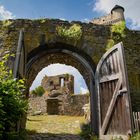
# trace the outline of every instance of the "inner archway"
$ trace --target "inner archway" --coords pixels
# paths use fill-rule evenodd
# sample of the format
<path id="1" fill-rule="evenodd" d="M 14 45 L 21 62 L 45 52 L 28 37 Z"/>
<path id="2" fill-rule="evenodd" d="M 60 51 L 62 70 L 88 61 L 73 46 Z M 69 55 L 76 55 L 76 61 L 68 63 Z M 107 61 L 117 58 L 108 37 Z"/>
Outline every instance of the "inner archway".
<path id="1" fill-rule="evenodd" d="M 40 135 L 41 132 L 44 137 L 48 134 L 52 134 L 56 136 L 57 137 L 62 137 L 63 133 L 67 133 L 67 139 L 71 139 L 69 137 L 77 139 L 83 138 L 79 135 L 83 133 L 84 133 L 82 128 L 84 128 L 80 126 L 85 126 L 89 128 L 89 124 L 88 123 L 90 120 L 90 115 L 89 117 L 90 112 L 89 93 L 85 93 L 87 90 L 86 84 L 85 84 L 81 74 L 78 71 L 78 70 L 73 67 L 65 65 L 59 64 L 52 64 L 47 67 L 42 69 L 38 74 L 30 89 L 29 104 L 29 109 L 27 118 L 28 118 L 26 125 L 26 129 L 30 131 L 36 131 L 36 135 Z M 40 89 L 37 87 L 44 87 L 42 88 L 46 90 L 45 91 L 41 96 L 33 93 L 34 90 L 36 94 L 36 89 Z M 50 96 L 50 94 L 55 92 L 58 96 Z M 80 90 L 81 88 L 82 86 L 85 90 L 84 92 Z M 56 89 L 54 89 L 54 86 L 56 86 Z M 75 90 L 72 89 L 75 87 Z M 67 125 L 65 124 L 70 123 Z M 83 83 L 78 83 L 81 82 Z M 41 121 L 36 121 L 39 120 Z"/>
<path id="2" fill-rule="evenodd" d="M 27 71 L 26 76 L 28 88 L 30 87 L 36 76 L 41 69 L 51 64 L 58 63 L 69 65 L 73 66 L 74 67 L 79 70 L 80 73 L 82 74 L 85 81 L 87 85 L 91 95 L 90 94 L 91 110 L 91 123 L 92 131 L 94 134 L 98 134 L 98 121 L 97 102 L 97 98 L 94 85 L 95 85 L 94 81 L 94 77 L 95 67 L 94 63 L 90 57 L 86 54 L 79 50 L 74 49 L 74 47 L 66 44 L 55 43 L 55 44 L 46 45 L 44 46 L 40 46 L 32 51 L 28 56 Z"/>
<path id="3" fill-rule="evenodd" d="M 89 93 L 89 91 L 84 79 L 83 78 L 83 77 L 76 68 L 75 68 L 71 66 L 66 65 L 57 63 L 58 64 L 52 64 L 44 68 L 39 72 L 34 81 L 32 84 L 31 88 L 30 86 L 30 91 L 34 90 L 37 87 L 41 85 L 41 82 L 44 77 L 47 76 L 47 77 L 60 75 L 67 74 L 74 76 L 74 80 L 73 87 L 74 85 L 74 90 L 73 90 L 75 94 L 84 94 Z M 62 78 L 61 81 L 61 85 L 62 87 L 64 83 L 62 82 L 64 82 Z"/>

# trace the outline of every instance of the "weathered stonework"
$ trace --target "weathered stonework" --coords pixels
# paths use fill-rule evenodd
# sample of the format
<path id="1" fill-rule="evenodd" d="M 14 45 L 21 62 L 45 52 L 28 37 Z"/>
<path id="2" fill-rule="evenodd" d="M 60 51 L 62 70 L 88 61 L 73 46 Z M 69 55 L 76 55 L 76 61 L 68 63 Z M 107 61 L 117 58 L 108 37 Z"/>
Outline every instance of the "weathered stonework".
<path id="1" fill-rule="evenodd" d="M 39 112 L 43 114 L 46 113 L 52 115 L 65 115 L 76 116 L 80 116 L 84 114 L 84 110 L 82 109 L 85 104 L 89 103 L 89 96 L 88 94 L 82 95 L 80 94 L 74 95 L 74 78 L 72 75 L 66 74 L 61 74 L 63 75 L 49 76 L 44 76 L 43 80 L 42 78 L 41 86 L 44 88 L 45 92 L 41 97 L 35 96 L 34 94 L 34 96 L 30 94 L 29 101 L 29 114 L 37 114 L 34 112 Z"/>
<path id="2" fill-rule="evenodd" d="M 63 101 L 62 99 L 59 105 L 57 103 L 54 107 L 54 104 L 53 106 L 52 103 L 55 103 L 55 101 L 58 101 L 58 98 L 51 98 L 53 99 L 48 101 L 52 101 L 51 104 L 52 105 L 52 106 L 49 107 L 51 114 L 64 115 L 75 116 L 83 116 L 84 114 L 83 105 L 84 107 L 84 105 L 89 103 L 89 94 L 76 94 L 78 95 L 73 95 L 63 96 Z M 47 108 L 48 110 L 47 104 L 48 106 L 47 101 L 48 97 L 45 93 L 43 96 L 39 97 L 30 97 L 29 100 L 29 109 L 28 113 L 32 115 L 34 115 L 36 111 L 37 112 L 41 112 L 42 114 L 47 113 L 49 114 Z M 55 112 L 58 111 L 56 114 L 53 112 Z"/>
<path id="3" fill-rule="evenodd" d="M 88 23 L 62 21 L 55 19 L 42 19 L 36 20 L 20 19 L 15 20 L 8 20 L 9 23 L 6 24 L 2 21 L 0 21 L 0 56 L 4 55 L 8 51 L 15 54 L 18 42 L 19 32 L 22 29 L 24 29 L 24 44 L 26 51 L 26 73 L 25 77 L 27 80 L 27 88 L 29 88 L 38 73 L 43 68 L 51 64 L 58 63 L 70 65 L 78 69 L 83 76 L 89 88 L 90 79 L 91 75 L 89 69 L 86 68 L 86 66 L 82 65 L 81 62 L 74 58 L 73 56 L 78 54 L 88 60 L 88 62 L 94 64 L 92 68 L 95 70 L 96 66 L 102 55 L 106 52 L 106 48 L 108 43 L 108 40 L 112 39 L 111 26 L 100 25 L 96 25 L 91 23 L 87 24 Z M 128 73 L 128 77 L 130 86 L 130 91 L 132 95 L 135 91 L 140 95 L 140 77 L 139 79 L 140 71 L 140 48 L 139 50 L 140 44 L 140 31 L 135 31 L 126 29 L 126 33 L 124 38 L 122 39 L 125 49 L 125 54 Z M 58 35 L 56 28 L 59 26 L 63 26 L 68 28 L 72 26 L 73 24 L 77 24 L 81 26 L 82 34 L 81 38 L 79 40 L 65 39 Z M 13 66 L 15 58 L 11 57 L 10 65 Z M 71 50 L 71 53 L 67 54 L 67 50 Z M 56 50 L 58 51 L 53 51 Z"/>
<path id="4" fill-rule="evenodd" d="M 47 91 L 50 95 L 53 90 L 54 90 L 58 92 L 58 93 L 67 94 L 73 94 L 74 92 L 74 77 L 72 75 L 66 74 L 61 74 L 63 75 L 50 76 L 46 76 L 42 79 L 41 86 L 45 89 L 43 90 Z"/>

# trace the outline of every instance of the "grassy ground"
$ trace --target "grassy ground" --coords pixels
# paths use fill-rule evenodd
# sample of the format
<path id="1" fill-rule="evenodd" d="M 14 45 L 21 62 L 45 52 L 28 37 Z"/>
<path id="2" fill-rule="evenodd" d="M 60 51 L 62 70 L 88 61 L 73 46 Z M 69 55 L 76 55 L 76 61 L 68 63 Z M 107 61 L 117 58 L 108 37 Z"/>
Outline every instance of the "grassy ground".
<path id="1" fill-rule="evenodd" d="M 79 134 L 81 132 L 80 125 L 83 123 L 85 123 L 85 121 L 84 117 L 71 116 L 67 116 L 51 115 L 40 115 L 36 116 L 29 116 L 27 117 L 28 119 L 26 126 L 26 128 L 29 132 L 44 133 L 50 133 L 57 134 L 64 133 L 75 134 Z"/>

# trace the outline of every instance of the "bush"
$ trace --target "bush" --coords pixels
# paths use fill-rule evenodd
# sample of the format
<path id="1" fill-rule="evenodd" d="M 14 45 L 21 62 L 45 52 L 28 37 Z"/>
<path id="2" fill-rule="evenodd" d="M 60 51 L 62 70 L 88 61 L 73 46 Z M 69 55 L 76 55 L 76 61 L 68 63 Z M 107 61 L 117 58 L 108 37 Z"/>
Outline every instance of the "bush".
<path id="1" fill-rule="evenodd" d="M 137 134 L 133 135 L 131 139 L 129 140 L 140 140 L 140 133 L 135 133 Z"/>
<path id="2" fill-rule="evenodd" d="M 33 91 L 32 89 L 31 94 L 35 95 L 36 96 L 42 96 L 45 92 L 45 91 L 42 86 L 40 86 L 36 87 Z"/>
<path id="3" fill-rule="evenodd" d="M 9 55 L 7 55 L 3 57 L 1 62 L 0 63 L 0 137 L 6 137 L 7 134 L 16 130 L 16 125 L 18 121 L 22 118 L 25 113 L 27 109 L 27 102 L 24 97 L 23 94 L 23 90 L 25 90 L 24 83 L 24 81 L 22 80 L 18 80 L 14 79 L 12 72 L 6 65 Z"/>

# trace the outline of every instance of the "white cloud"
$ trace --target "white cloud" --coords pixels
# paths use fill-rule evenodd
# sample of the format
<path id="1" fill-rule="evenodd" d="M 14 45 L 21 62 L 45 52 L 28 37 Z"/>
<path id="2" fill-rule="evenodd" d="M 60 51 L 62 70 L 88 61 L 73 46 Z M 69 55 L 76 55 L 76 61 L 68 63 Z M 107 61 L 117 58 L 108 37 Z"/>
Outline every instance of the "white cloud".
<path id="1" fill-rule="evenodd" d="M 90 19 L 86 18 L 85 18 L 81 20 L 82 22 L 89 23 L 90 21 Z"/>
<path id="2" fill-rule="evenodd" d="M 64 18 L 59 18 L 60 20 L 65 21 L 67 20 Z"/>
<path id="3" fill-rule="evenodd" d="M 6 10 L 4 6 L 2 5 L 0 5 L 0 19 L 4 20 L 7 19 L 12 19 L 16 17 L 10 12 L 11 11 Z"/>
<path id="4" fill-rule="evenodd" d="M 84 80 L 82 76 L 77 69 L 71 66 L 69 66 L 62 64 L 52 64 L 47 67 L 41 70 L 38 74 L 31 87 L 30 90 L 32 90 L 36 87 L 40 85 L 41 83 L 42 78 L 46 75 L 49 76 L 53 76 L 63 74 L 68 73 L 74 76 L 74 87 L 75 93 L 82 93 L 80 92 L 84 93 L 87 89 L 87 87 Z M 81 90 L 81 89 L 85 89 L 86 90 Z"/>
<path id="5" fill-rule="evenodd" d="M 132 29 L 140 29 L 140 8 L 139 10 L 140 5 L 140 1 L 138 0 L 96 0 L 96 3 L 94 5 L 93 10 L 97 12 L 101 12 L 105 14 L 108 13 L 110 13 L 111 10 L 115 5 L 119 5 L 124 7 L 125 9 L 125 18 L 127 19 L 131 19 L 132 23 L 130 26 Z"/>
<path id="6" fill-rule="evenodd" d="M 89 90 L 86 88 L 81 87 L 80 90 L 81 90 L 81 94 L 84 94 L 89 93 Z"/>

